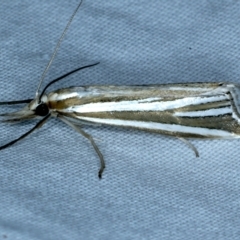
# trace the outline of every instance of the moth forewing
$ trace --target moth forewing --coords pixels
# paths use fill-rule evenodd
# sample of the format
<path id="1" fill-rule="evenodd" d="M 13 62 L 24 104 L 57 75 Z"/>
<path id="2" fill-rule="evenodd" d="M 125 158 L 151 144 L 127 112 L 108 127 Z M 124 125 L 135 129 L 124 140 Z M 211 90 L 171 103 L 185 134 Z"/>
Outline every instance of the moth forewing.
<path id="1" fill-rule="evenodd" d="M 239 104 L 237 101 L 240 90 L 239 86 L 231 84 L 213 83 L 191 83 L 187 84 L 177 84 L 134 86 L 97 86 L 75 87 L 57 90 L 48 95 L 49 105 L 52 112 L 71 118 L 78 119 L 82 122 L 86 122 L 124 127 L 128 127 L 180 137 L 215 138 L 238 138 L 240 133 L 238 112 Z"/>

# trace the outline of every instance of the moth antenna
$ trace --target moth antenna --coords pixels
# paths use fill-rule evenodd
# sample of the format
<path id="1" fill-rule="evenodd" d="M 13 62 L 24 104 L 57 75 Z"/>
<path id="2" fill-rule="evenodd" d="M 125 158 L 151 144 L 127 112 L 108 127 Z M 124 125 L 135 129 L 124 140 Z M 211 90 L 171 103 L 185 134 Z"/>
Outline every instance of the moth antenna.
<path id="1" fill-rule="evenodd" d="M 39 104 L 41 101 L 41 99 L 47 88 L 54 83 L 61 80 L 62 79 L 76 72 L 84 69 L 87 68 L 94 66 L 99 64 L 99 62 L 95 63 L 90 65 L 88 65 L 81 67 L 80 67 L 69 72 L 53 80 L 46 85 L 41 93 L 39 97 Z"/>
<path id="2" fill-rule="evenodd" d="M 42 75 L 38 86 L 37 89 L 36 93 L 36 97 L 38 97 L 40 88 L 45 77 L 56 55 L 66 33 L 73 19 L 81 5 L 83 0 L 80 1 L 80 2 L 74 11 L 69 20 L 64 30 L 59 39 L 52 55 Z"/>

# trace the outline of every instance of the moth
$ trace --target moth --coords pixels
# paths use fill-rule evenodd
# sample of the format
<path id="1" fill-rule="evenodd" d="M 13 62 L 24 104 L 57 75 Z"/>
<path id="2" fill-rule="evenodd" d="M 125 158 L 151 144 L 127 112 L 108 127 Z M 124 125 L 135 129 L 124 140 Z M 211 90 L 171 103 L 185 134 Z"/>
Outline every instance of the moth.
<path id="1" fill-rule="evenodd" d="M 130 128 L 174 136 L 180 139 L 190 146 L 197 156 L 199 156 L 197 149 L 186 139 L 191 138 L 231 139 L 240 137 L 240 86 L 232 83 L 187 83 L 133 86 L 102 85 L 84 86 L 79 86 L 66 88 L 47 93 L 46 92 L 49 86 L 62 79 L 80 70 L 95 66 L 97 63 L 81 67 L 66 74 L 52 81 L 40 92 L 39 91 L 42 82 L 54 58 L 62 40 L 72 20 L 81 4 L 80 2 L 68 23 L 43 74 L 34 99 L 30 99 L 0 103 L 1 105 L 6 104 L 17 104 L 28 103 L 25 107 L 19 111 L 10 113 L 1 114 L 4 122 L 14 122 L 27 120 L 41 117 L 42 119 L 30 130 L 18 138 L 0 147 L 0 151 L 6 148 L 24 138 L 47 122 L 51 116 L 57 117 L 89 140 L 99 157 L 101 166 L 98 175 L 100 179 L 106 165 L 102 154 L 91 135 L 86 132 L 80 127 L 85 124 L 109 125 Z"/>

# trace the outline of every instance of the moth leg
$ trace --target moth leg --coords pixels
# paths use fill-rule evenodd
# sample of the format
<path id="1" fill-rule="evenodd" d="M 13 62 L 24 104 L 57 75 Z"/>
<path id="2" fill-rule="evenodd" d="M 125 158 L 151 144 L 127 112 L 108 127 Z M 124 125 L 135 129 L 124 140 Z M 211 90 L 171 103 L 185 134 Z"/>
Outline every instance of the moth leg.
<path id="1" fill-rule="evenodd" d="M 100 164 L 101 166 L 98 173 L 98 177 L 101 179 L 103 171 L 104 171 L 105 167 L 105 162 L 102 154 L 95 142 L 91 135 L 87 133 L 80 128 L 76 127 L 79 129 L 75 129 L 90 141 L 94 149 L 98 155 L 100 160 Z"/>
<path id="2" fill-rule="evenodd" d="M 98 173 L 98 177 L 101 179 L 103 171 L 104 171 L 105 167 L 105 162 L 102 154 L 95 142 L 91 135 L 87 133 L 78 126 L 75 126 L 77 125 L 71 123 L 70 121 L 66 120 L 67 119 L 63 117 L 58 115 L 59 118 L 68 125 L 81 134 L 90 141 L 94 149 L 98 155 L 100 160 L 100 166 L 101 166 Z"/>
<path id="3" fill-rule="evenodd" d="M 0 150 L 2 150 L 11 146 L 17 142 L 23 139 L 33 132 L 34 131 L 42 126 L 48 119 L 51 115 L 52 114 L 49 114 L 47 115 L 42 119 L 31 129 L 22 135 L 18 138 L 2 146 L 0 146 Z"/>
<path id="4" fill-rule="evenodd" d="M 181 137 L 177 137 L 177 138 L 189 146 L 194 152 L 197 158 L 198 156 L 199 158 L 199 153 L 195 146 L 189 141 L 186 139 Z"/>

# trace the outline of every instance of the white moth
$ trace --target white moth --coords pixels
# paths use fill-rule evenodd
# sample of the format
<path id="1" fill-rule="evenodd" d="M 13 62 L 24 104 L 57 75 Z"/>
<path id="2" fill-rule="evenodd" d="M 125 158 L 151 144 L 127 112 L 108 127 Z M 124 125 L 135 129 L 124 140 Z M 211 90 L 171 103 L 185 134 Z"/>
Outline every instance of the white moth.
<path id="1" fill-rule="evenodd" d="M 103 157 L 99 149 L 91 136 L 81 129 L 81 124 L 99 124 L 125 127 L 175 136 L 182 140 L 190 146 L 198 157 L 197 149 L 189 142 L 184 138 L 210 138 L 231 139 L 240 137 L 240 86 L 229 83 L 195 83 L 177 84 L 130 86 L 91 86 L 71 87 L 54 91 L 47 94 L 45 93 L 48 87 L 54 83 L 62 79 L 79 70 L 97 65 L 98 63 L 82 67 L 72 71 L 52 81 L 39 93 L 42 82 L 54 58 L 64 36 L 72 20 L 81 4 L 80 2 L 70 19 L 43 74 L 38 87 L 35 99 L 31 99 L 8 102 L 1 102 L 0 104 L 14 104 L 29 103 L 23 109 L 17 112 L 2 114 L 6 122 L 20 121 L 41 116 L 42 118 L 32 129 L 18 138 L 0 147 L 1 150 L 10 146 L 22 139 L 44 124 L 51 116 L 57 117 L 80 133 L 90 141 L 100 159 L 101 165 L 98 176 L 101 178 L 105 165 Z"/>

